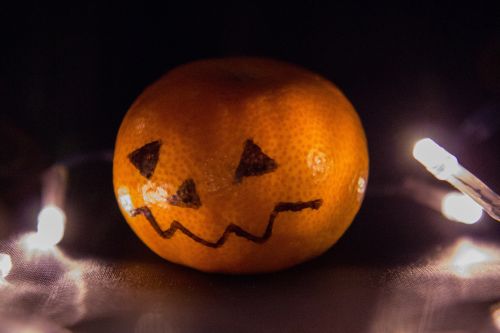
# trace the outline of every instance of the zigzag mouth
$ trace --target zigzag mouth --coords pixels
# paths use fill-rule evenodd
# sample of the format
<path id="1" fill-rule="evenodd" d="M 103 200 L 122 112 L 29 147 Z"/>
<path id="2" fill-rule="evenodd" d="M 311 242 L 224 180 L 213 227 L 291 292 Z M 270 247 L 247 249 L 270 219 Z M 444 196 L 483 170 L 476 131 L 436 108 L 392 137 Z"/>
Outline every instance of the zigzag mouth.
<path id="1" fill-rule="evenodd" d="M 223 233 L 217 241 L 213 242 L 207 240 L 193 233 L 180 222 L 173 220 L 168 229 L 164 230 L 161 229 L 150 209 L 146 206 L 137 208 L 131 211 L 131 216 L 143 215 L 161 238 L 168 239 L 172 238 L 178 230 L 196 242 L 201 244 L 210 248 L 218 248 L 224 245 L 230 235 L 234 234 L 255 243 L 260 244 L 264 243 L 271 237 L 275 220 L 279 213 L 287 211 L 297 212 L 307 208 L 317 210 L 324 204 L 322 198 L 309 201 L 303 202 L 302 201 L 294 202 L 280 202 L 276 204 L 273 210 L 270 214 L 266 229 L 261 236 L 255 235 L 243 229 L 239 226 L 232 223 L 228 225 Z"/>

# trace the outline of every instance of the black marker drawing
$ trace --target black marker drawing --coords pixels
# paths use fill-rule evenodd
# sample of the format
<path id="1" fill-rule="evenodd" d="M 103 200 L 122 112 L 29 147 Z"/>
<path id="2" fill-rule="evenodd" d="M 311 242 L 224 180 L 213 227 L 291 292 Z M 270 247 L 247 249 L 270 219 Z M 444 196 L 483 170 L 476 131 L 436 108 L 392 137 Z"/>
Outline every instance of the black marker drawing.
<path id="1" fill-rule="evenodd" d="M 145 206 L 134 209 L 131 213 L 132 216 L 143 215 L 161 238 L 169 239 L 174 236 L 178 230 L 195 241 L 205 246 L 212 248 L 219 248 L 226 242 L 230 234 L 235 234 L 236 236 L 244 238 L 255 243 L 261 244 L 266 242 L 271 237 L 273 229 L 274 222 L 279 213 L 287 211 L 297 212 L 307 208 L 316 210 L 320 208 L 323 202 L 322 198 L 305 202 L 281 202 L 275 205 L 275 206 L 269 217 L 267 226 L 262 236 L 254 235 L 243 229 L 239 226 L 235 224 L 229 224 L 219 239 L 214 242 L 206 240 L 192 232 L 179 222 L 174 220 L 166 230 L 162 230 L 149 208 Z"/>

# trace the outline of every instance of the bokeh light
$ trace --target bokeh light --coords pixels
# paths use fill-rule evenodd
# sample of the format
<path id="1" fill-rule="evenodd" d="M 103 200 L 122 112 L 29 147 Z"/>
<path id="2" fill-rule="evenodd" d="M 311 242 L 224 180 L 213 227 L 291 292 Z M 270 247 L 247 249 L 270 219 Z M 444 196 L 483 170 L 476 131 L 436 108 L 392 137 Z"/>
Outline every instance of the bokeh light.
<path id="1" fill-rule="evenodd" d="M 481 264 L 488 263 L 493 259 L 489 252 L 482 248 L 467 240 L 461 240 L 456 246 L 450 259 L 449 260 L 449 268 L 458 276 L 466 278 L 473 276 L 475 272 L 480 271 L 481 267 Z"/>
<path id="2" fill-rule="evenodd" d="M 64 211 L 58 207 L 52 205 L 48 205 L 41 210 L 38 216 L 38 230 L 37 237 L 40 245 L 49 247 L 58 244 L 62 239 L 64 235 L 64 230 L 66 218 Z"/>
<path id="3" fill-rule="evenodd" d="M 500 332 L 500 303 L 498 303 L 491 307 L 491 317 L 494 325 L 496 329 L 498 329 Z"/>
<path id="4" fill-rule="evenodd" d="M 481 219 L 483 211 L 481 206 L 469 197 L 461 193 L 457 192 L 450 192 L 443 197 L 441 204 L 441 210 L 444 216 L 451 220 L 467 224 L 473 224 L 477 222 Z"/>
<path id="5" fill-rule="evenodd" d="M 4 253 L 0 253 L 0 279 L 4 279 L 10 272 L 12 268 L 12 263 L 11 256 L 9 255 Z"/>
<path id="6" fill-rule="evenodd" d="M 25 243 L 29 251 L 30 250 L 46 250 L 51 249 L 61 241 L 64 235 L 66 216 L 62 209 L 53 205 L 46 205 L 40 212 L 38 216 L 38 224 L 36 233 L 30 234 L 25 237 Z"/>

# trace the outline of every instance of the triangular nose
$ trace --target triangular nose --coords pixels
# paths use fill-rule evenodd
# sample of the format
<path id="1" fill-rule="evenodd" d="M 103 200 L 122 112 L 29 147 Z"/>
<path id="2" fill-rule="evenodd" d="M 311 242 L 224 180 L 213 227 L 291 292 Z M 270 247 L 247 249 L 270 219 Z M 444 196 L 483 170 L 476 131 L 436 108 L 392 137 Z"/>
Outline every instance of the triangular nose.
<path id="1" fill-rule="evenodd" d="M 260 175 L 274 171 L 277 167 L 277 163 L 270 157 L 264 153 L 258 145 L 254 143 L 252 139 L 248 139 L 245 143 L 243 152 L 238 166 L 235 173 L 235 180 L 237 183 L 241 182 L 243 177 L 254 176 Z"/>
<path id="2" fill-rule="evenodd" d="M 198 209 L 201 205 L 201 201 L 199 196 L 197 192 L 195 183 L 193 179 L 188 179 L 183 182 L 174 195 L 170 196 L 167 200 L 170 204 L 181 207 L 189 208 L 193 208 Z"/>

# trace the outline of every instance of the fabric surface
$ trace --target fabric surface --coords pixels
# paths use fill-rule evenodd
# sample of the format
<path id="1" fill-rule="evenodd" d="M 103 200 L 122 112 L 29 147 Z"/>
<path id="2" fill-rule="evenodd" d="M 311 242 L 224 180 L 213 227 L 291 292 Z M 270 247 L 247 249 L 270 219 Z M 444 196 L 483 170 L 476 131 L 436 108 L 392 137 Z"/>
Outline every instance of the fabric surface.
<path id="1" fill-rule="evenodd" d="M 29 233 L 16 233 L 0 242 L 0 251 L 12 255 L 13 268 L 0 287 L 0 308 L 1 332 L 110 332 L 429 332 L 497 332 L 499 324 L 500 280 L 500 260 L 499 225 L 486 217 L 477 225 L 467 226 L 447 221 L 435 213 L 401 198 L 378 198 L 368 197 L 357 219 L 342 240 L 329 251 L 315 260 L 285 271 L 269 274 L 245 276 L 233 276 L 202 273 L 167 262 L 157 257 L 141 244 L 120 218 L 110 224 L 112 230 L 93 243 L 90 234 L 80 234 L 88 240 L 73 248 L 63 241 L 59 246 L 46 250 L 30 250 L 26 245 Z M 96 248 L 96 243 L 108 244 L 102 250 L 91 252 L 90 248 Z M 127 235 L 121 244 L 110 236 Z M 67 236 L 71 239 L 71 218 L 69 218 Z M 381 204 L 389 202 L 400 207 L 396 209 Z M 94 220 L 93 225 L 108 224 L 103 221 Z M 110 256 L 112 247 L 118 255 Z"/>

